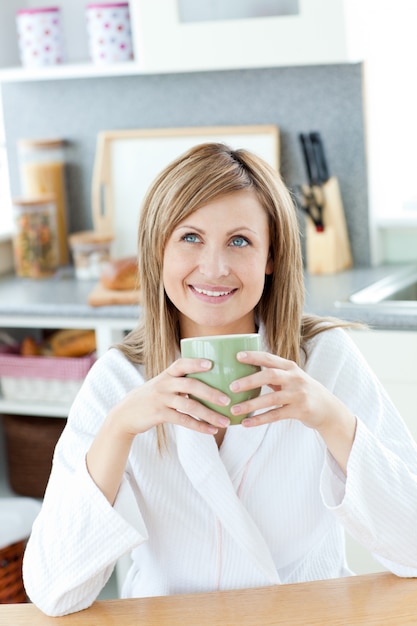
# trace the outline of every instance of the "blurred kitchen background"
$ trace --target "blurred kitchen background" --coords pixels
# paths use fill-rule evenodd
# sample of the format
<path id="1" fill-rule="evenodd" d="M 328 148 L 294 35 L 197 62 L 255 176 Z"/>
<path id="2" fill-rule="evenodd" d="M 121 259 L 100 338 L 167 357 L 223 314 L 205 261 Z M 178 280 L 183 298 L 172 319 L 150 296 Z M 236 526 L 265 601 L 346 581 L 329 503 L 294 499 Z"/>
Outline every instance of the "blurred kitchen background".
<path id="1" fill-rule="evenodd" d="M 0 80 L 4 127 L 0 131 L 0 226 L 3 243 L 0 260 L 4 265 L 11 220 L 10 197 L 21 195 L 17 142 L 22 138 L 62 137 L 66 142 L 66 150 L 69 233 L 92 228 L 91 185 L 97 135 L 102 130 L 269 124 L 279 126 L 281 173 L 290 188 L 307 180 L 297 134 L 315 129 L 321 132 L 331 173 L 339 180 L 355 267 L 412 260 L 417 256 L 416 122 L 417 98 L 415 83 L 417 42 L 412 29 L 416 23 L 417 7 L 413 0 L 311 0 L 227 3 L 228 13 L 224 13 L 223 3 L 206 1 L 196 12 L 194 2 L 167 0 L 131 0 L 130 7 L 134 60 L 105 66 L 91 59 L 85 17 L 87 2 L 63 0 L 54 4 L 60 7 L 65 53 L 64 64 L 46 67 L 21 67 L 16 28 L 16 10 L 40 6 L 37 0 L 9 0 L 0 7 Z"/>
<path id="2" fill-rule="evenodd" d="M 370 324 L 369 330 L 351 333 L 417 439 L 417 86 L 417 0 L 181 0 L 133 0 L 127 1 L 118 57 L 95 20 L 110 8 L 108 2 L 93 11 L 86 0 L 56 0 L 53 10 L 36 0 L 1 0 L 0 5 L 0 275 L 0 553 L 11 542 L 5 521 L 14 507 L 23 506 L 22 495 L 41 501 L 49 474 L 54 446 L 69 411 L 72 374 L 53 382 L 41 372 L 52 364 L 57 375 L 60 356 L 28 356 L 23 350 L 26 341 L 47 343 L 52 331 L 84 329 L 95 333 L 96 351 L 72 359 L 74 369 L 86 361 L 86 367 L 137 324 L 139 290 L 122 291 L 123 301 L 111 291 L 105 305 L 91 305 L 91 295 L 97 293 L 99 275 L 74 276 L 72 265 L 42 280 L 33 280 L 31 263 L 16 277 L 12 238 L 15 229 L 13 205 L 24 193 L 21 177 L 21 140 L 52 140 L 53 149 L 64 146 L 67 235 L 94 230 L 93 185 L 99 135 L 105 131 L 172 129 L 266 125 L 279 128 L 279 168 L 291 191 L 309 182 L 298 135 L 318 131 L 323 141 L 331 180 L 326 184 L 340 209 L 336 215 L 351 247 L 352 266 L 322 265 L 316 276 L 308 267 L 308 237 L 317 244 L 313 251 L 327 263 L 329 257 L 320 254 L 321 234 L 315 234 L 308 216 L 299 210 L 301 236 L 306 264 L 306 310 L 322 315 L 335 315 Z M 51 16 L 56 37 L 40 50 L 25 46 L 25 33 Z M 379 571 L 380 565 L 348 538 L 348 561 L 357 573 Z M 124 193 L 135 208 L 123 211 L 128 231 L 136 223 L 143 192 L 135 182 Z M 112 577 L 108 598 L 117 594 L 126 564 L 120 563 L 117 577 Z M 126 167 L 140 176 L 143 162 L 125 159 Z M 32 520 L 21 534 L 20 557 Z M 0 603 L 6 592 L 0 576 Z M 16 541 L 15 522 L 8 528 Z M 77 375 L 77 389 L 85 375 Z M 110 166 L 102 161 L 101 174 Z"/>

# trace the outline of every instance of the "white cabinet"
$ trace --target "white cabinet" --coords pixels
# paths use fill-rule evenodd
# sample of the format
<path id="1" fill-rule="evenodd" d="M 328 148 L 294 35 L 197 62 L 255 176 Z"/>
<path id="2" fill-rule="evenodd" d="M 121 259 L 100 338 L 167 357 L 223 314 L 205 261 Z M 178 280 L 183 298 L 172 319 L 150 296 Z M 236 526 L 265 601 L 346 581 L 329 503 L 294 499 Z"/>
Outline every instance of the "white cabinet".
<path id="1" fill-rule="evenodd" d="M 361 60 L 361 44 L 356 30 L 357 0 L 299 0 L 292 4 L 297 7 L 295 14 L 220 20 L 181 21 L 180 1 L 164 0 L 142 0 L 138 3 L 138 12 L 136 25 L 138 49 L 143 49 L 146 71 L 161 72 L 208 70 L 342 63 Z M 207 11 L 207 7 L 197 9 L 193 6 L 193 12 Z M 263 4 L 258 2 L 245 2 L 246 6 Z M 193 0 L 188 0 L 188 6 L 193 4 Z"/>
<path id="2" fill-rule="evenodd" d="M 369 364 L 387 391 L 402 416 L 413 436 L 417 441 L 417 332 L 406 331 L 371 330 L 359 331 L 353 330 L 350 334 Z M 384 568 L 370 556 L 368 552 L 347 536 L 347 547 L 348 561 L 351 568 L 358 574 L 382 571 Z"/>
<path id="3" fill-rule="evenodd" d="M 417 331 L 365 330 L 367 331 L 351 331 L 352 337 L 364 355 L 368 363 L 384 386 L 402 416 L 415 439 L 417 440 Z"/>
<path id="4" fill-rule="evenodd" d="M 38 0 L 9 0 L 0 3 L 0 81 L 38 80 L 108 75 L 210 70 L 355 62 L 361 58 L 361 48 L 355 28 L 356 0 L 294 0 L 295 14 L 206 21 L 182 21 L 178 2 L 174 0 L 129 0 L 135 61 L 104 66 L 93 65 L 89 59 L 85 14 L 86 1 L 80 0 L 59 0 L 53 4 L 61 8 L 67 60 L 66 64 L 35 69 L 21 67 L 18 52 L 15 14 L 17 9 L 39 7 Z"/>

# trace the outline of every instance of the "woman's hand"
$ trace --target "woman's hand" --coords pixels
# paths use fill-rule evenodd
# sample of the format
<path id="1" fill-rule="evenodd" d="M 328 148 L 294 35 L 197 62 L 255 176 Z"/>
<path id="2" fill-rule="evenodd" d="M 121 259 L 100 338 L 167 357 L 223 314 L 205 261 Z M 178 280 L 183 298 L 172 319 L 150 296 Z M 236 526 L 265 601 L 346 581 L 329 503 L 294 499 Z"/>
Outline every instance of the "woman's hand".
<path id="1" fill-rule="evenodd" d="M 113 407 L 96 436 L 87 454 L 86 461 L 90 476 L 111 504 L 114 503 L 122 478 L 132 443 L 135 436 L 148 430 L 159 424 L 170 423 L 180 425 L 202 433 L 213 435 L 230 424 L 230 420 L 222 415 L 208 408 L 189 396 L 194 395 L 202 399 L 221 406 L 229 405 L 230 399 L 226 395 L 196 379 L 185 377 L 189 374 L 209 370 L 212 366 L 211 361 L 186 358 L 180 358 L 159 375 L 129 392 L 120 403 Z"/>
<path id="2" fill-rule="evenodd" d="M 227 406 L 230 402 L 229 396 L 196 379 L 185 376 L 189 374 L 209 370 L 212 366 L 212 361 L 189 358 L 179 358 L 162 373 L 128 393 L 122 401 L 112 409 L 108 419 L 129 436 L 134 436 L 138 433 L 142 433 L 159 424 L 168 423 L 177 424 L 196 431 L 208 434 L 216 434 L 219 428 L 226 428 L 230 423 L 230 419 L 210 409 L 191 397 L 194 396 L 220 406 Z"/>
<path id="3" fill-rule="evenodd" d="M 263 412 L 244 419 L 242 424 L 245 428 L 287 419 L 295 419 L 302 422 L 305 426 L 317 430 L 323 438 L 328 448 L 341 467 L 345 472 L 356 429 L 356 419 L 346 406 L 320 383 L 311 377 L 292 361 L 264 352 L 242 352 L 237 355 L 239 361 L 262 367 L 261 371 L 233 382 L 230 389 L 234 392 L 251 389 L 261 386 L 269 387 L 271 392 L 233 406 L 230 411 L 235 415 L 259 411 Z"/>

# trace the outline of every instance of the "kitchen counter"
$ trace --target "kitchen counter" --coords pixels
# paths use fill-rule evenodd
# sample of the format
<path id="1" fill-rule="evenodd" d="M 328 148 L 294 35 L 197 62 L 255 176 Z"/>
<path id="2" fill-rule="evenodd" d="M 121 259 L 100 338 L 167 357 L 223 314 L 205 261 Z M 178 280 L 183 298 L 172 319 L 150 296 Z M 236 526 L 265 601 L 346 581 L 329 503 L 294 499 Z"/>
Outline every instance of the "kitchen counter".
<path id="1" fill-rule="evenodd" d="M 42 280 L 25 279 L 11 275 L 0 277 L 0 325 L 13 326 L 12 321 L 16 320 L 16 326 L 23 326 L 26 318 L 28 327 L 32 325 L 32 320 L 55 317 L 67 318 L 84 324 L 89 320 L 116 320 L 129 326 L 135 323 L 139 314 L 139 305 L 118 305 L 98 307 L 92 307 L 87 304 L 88 296 L 98 280 L 76 280 L 71 270 L 64 269 L 51 278 Z M 352 305 L 347 301 L 350 295 L 399 269 L 406 266 L 387 266 L 356 268 L 330 275 L 305 275 L 306 295 L 306 312 L 322 315 L 338 316 L 348 320 L 364 322 L 375 328 L 410 330 L 417 330 L 417 314 L 405 311 L 397 313 L 381 310 L 376 307 Z"/>
<path id="2" fill-rule="evenodd" d="M 117 305 L 98 307 L 93 307 L 87 304 L 88 296 L 97 283 L 97 279 L 91 280 L 77 280 L 71 270 L 65 268 L 50 278 L 37 280 L 25 278 L 21 278 L 11 275 L 0 277 L 0 317 L 32 318 L 53 317 L 92 319 L 137 320 L 139 313 L 139 305 Z"/>
<path id="3" fill-rule="evenodd" d="M 395 330 L 417 330 L 417 303 L 413 310 L 399 309 L 364 304 L 360 305 L 349 302 L 349 297 L 354 293 L 398 271 L 411 266 L 411 264 L 403 264 L 399 265 L 388 265 L 373 267 L 356 268 L 329 275 L 313 275 L 305 274 L 306 299 L 305 311 L 314 314 L 328 316 L 335 316 L 346 320 L 365 323 L 372 328 Z"/>
<path id="4" fill-rule="evenodd" d="M 257 588 L 207 593 L 184 594 L 161 597 L 149 597 L 95 602 L 90 608 L 62 617 L 48 617 L 32 604 L 0 605 L 0 623 L 16 626 L 94 626 L 98 624 L 105 626 L 116 624 L 120 626 L 180 626 L 222 626 L 289 625 L 330 624 L 334 626 L 353 625 L 375 625 L 398 626 L 417 623 L 417 579 L 399 578 L 388 572 L 370 575 Z"/>

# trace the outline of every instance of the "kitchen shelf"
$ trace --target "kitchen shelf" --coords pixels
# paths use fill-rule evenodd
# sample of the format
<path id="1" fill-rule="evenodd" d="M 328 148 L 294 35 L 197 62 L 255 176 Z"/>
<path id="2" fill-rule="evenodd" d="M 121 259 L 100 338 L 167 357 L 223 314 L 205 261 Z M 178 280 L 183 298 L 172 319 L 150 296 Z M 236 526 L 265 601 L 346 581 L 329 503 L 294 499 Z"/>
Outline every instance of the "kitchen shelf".
<path id="1" fill-rule="evenodd" d="M 0 83 L 23 82 L 38 81 L 75 79 L 101 77 L 112 77 L 119 76 L 136 75 L 145 73 L 141 65 L 134 61 L 112 64 L 106 65 L 95 65 L 90 62 L 78 63 L 72 63 L 35 68 L 15 67 L 0 70 Z"/>
<path id="2" fill-rule="evenodd" d="M 67 417 L 70 406 L 56 403 L 26 402 L 28 403 L 6 400 L 0 397 L 0 414 L 7 414 L 26 415 L 48 417 Z"/>

